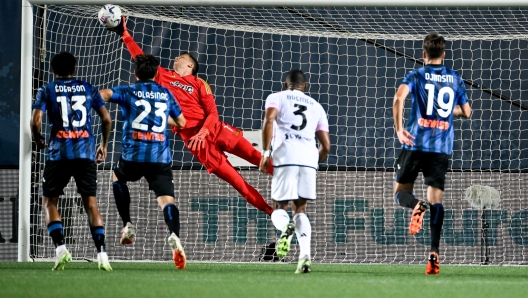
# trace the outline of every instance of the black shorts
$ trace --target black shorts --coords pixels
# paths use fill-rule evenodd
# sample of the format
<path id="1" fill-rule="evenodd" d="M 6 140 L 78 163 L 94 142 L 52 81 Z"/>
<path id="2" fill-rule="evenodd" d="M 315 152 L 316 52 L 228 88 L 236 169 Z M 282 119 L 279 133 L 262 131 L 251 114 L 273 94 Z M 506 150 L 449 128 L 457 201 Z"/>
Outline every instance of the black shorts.
<path id="1" fill-rule="evenodd" d="M 402 149 L 399 156 L 396 161 L 396 171 L 395 182 L 402 184 L 414 183 L 420 170 L 423 172 L 424 180 L 424 184 L 444 190 L 445 182 L 445 177 L 447 172 L 449 160 L 449 155 L 441 153 L 413 151 Z"/>
<path id="2" fill-rule="evenodd" d="M 170 163 L 133 162 L 124 160 L 121 157 L 120 159 L 114 168 L 114 172 L 119 182 L 136 181 L 144 176 L 149 184 L 149 189 L 154 191 L 156 197 L 163 196 L 170 196 L 174 197 L 174 192 L 173 177 Z"/>
<path id="3" fill-rule="evenodd" d="M 82 196 L 96 196 L 97 192 L 97 171 L 95 161 L 88 159 L 71 159 L 73 160 L 46 161 L 43 176 L 43 195 L 50 198 L 56 197 L 64 194 L 63 190 L 69 182 L 72 176 L 74 177 L 76 184 L 78 193 Z"/>

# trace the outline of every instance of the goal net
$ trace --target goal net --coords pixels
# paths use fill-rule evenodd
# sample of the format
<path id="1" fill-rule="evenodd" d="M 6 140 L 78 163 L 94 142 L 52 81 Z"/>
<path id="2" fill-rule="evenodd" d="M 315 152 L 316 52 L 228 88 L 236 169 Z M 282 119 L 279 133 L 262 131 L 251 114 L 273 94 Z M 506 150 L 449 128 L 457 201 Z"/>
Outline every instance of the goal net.
<path id="1" fill-rule="evenodd" d="M 308 205 L 307 212 L 312 224 L 312 254 L 315 263 L 425 263 L 429 251 L 430 235 L 428 213 L 421 232 L 413 237 L 408 231 L 410 211 L 396 205 L 393 196 L 394 162 L 400 146 L 395 134 L 392 113 L 392 100 L 397 87 L 408 72 L 422 65 L 422 40 L 427 33 L 438 32 L 448 40 L 445 64 L 459 71 L 467 81 L 468 95 L 474 112 L 470 120 L 454 120 L 456 138 L 444 194 L 445 218 L 440 250 L 442 264 L 527 264 L 528 213 L 523 202 L 528 198 L 528 119 L 522 100 L 526 105 L 528 70 L 528 10 L 513 8 L 436 8 L 234 7 L 122 6 L 130 33 L 144 51 L 158 57 L 163 67 L 171 69 L 173 58 L 186 51 L 196 54 L 201 65 L 199 76 L 207 80 L 213 89 L 221 119 L 250 134 L 262 127 L 264 100 L 269 93 L 280 91 L 287 71 L 297 67 L 306 73 L 309 85 L 308 94 L 318 100 L 328 112 L 332 150 L 318 172 L 317 201 Z M 204 169 L 185 148 L 180 139 L 170 134 L 174 157 L 173 168 L 176 202 L 180 210 L 182 240 L 189 261 L 257 262 L 264 246 L 276 240 L 277 234 L 269 218 L 244 201 L 233 188 Z M 99 25 L 96 18 L 99 6 L 50 6 L 36 6 L 34 17 L 34 91 L 54 78 L 49 63 L 52 54 L 68 50 L 78 58 L 77 77 L 103 89 L 135 82 L 132 59 L 118 36 Z M 120 156 L 122 122 L 120 110 L 113 104 L 108 104 L 113 124 L 108 160 L 98 167 L 98 202 L 105 221 L 107 250 L 111 260 L 168 261 L 172 255 L 166 240 L 168 236 L 162 213 L 145 180 L 129 183 L 132 200 L 131 213 L 138 232 L 135 243 L 127 248 L 118 245 L 122 224 L 115 207 L 111 181 L 111 169 Z M 94 259 L 96 254 L 80 199 L 72 180 L 60 202 L 68 248 L 76 259 Z M 31 255 L 36 258 L 54 258 L 54 247 L 48 234 L 40 206 L 41 182 L 45 153 L 34 151 L 32 167 Z M 500 192 L 500 203 L 492 208 L 476 209 L 464 197 L 465 190 L 472 185 L 490 186 Z M 270 176 L 260 174 L 255 167 L 240 166 L 240 172 L 265 198 L 270 199 Z M 421 174 L 415 184 L 415 195 L 421 199 L 427 197 Z M 101 134 L 100 121 L 95 114 L 94 129 L 99 141 Z M 286 261 L 296 261 L 298 251 L 295 243 Z M 410 105 L 407 100 L 406 116 Z"/>

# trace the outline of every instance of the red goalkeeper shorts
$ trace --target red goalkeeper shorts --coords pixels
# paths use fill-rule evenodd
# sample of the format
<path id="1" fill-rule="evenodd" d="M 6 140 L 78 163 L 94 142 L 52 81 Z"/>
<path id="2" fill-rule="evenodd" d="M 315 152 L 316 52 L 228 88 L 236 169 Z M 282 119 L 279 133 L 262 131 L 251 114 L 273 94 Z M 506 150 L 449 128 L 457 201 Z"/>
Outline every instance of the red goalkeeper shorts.
<path id="1" fill-rule="evenodd" d="M 243 136 L 243 132 L 239 129 L 236 128 L 231 125 L 221 121 L 218 121 L 214 126 L 210 133 L 206 138 L 206 147 L 203 149 L 193 151 L 188 148 L 191 152 L 198 160 L 199 162 L 207 168 L 208 173 L 212 173 L 221 165 L 227 161 L 227 157 L 223 151 L 231 151 L 236 146 L 238 142 Z M 187 129 L 179 130 L 178 133 L 185 143 L 201 129 L 199 128 L 195 129 Z"/>

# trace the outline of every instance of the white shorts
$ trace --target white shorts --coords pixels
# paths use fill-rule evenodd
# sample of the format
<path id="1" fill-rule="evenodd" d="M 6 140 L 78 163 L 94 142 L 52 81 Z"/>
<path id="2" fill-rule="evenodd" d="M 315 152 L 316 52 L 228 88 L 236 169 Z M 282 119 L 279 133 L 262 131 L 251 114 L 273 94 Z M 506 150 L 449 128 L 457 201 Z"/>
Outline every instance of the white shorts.
<path id="1" fill-rule="evenodd" d="M 310 167 L 296 166 L 285 166 L 283 167 L 276 167 L 274 169 L 271 187 L 271 198 L 276 201 L 285 201 L 296 200 L 299 198 L 310 200 L 316 200 L 316 169 Z"/>

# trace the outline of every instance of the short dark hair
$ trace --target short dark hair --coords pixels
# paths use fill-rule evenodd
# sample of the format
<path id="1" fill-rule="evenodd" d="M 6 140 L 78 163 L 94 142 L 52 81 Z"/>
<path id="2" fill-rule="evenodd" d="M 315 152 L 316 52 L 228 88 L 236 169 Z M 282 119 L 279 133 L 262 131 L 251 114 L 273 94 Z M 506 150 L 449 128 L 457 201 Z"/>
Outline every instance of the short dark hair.
<path id="1" fill-rule="evenodd" d="M 73 74 L 75 70 L 76 63 L 76 59 L 71 53 L 63 51 L 53 56 L 51 60 L 51 67 L 54 73 L 58 76 L 69 76 Z"/>
<path id="2" fill-rule="evenodd" d="M 187 52 L 184 52 L 180 55 L 187 55 L 192 60 L 194 65 L 192 69 L 192 74 L 196 76 L 199 70 L 199 63 L 197 59 L 191 53 Z"/>
<path id="3" fill-rule="evenodd" d="M 444 37 L 443 37 L 436 33 L 432 33 L 432 34 L 427 35 L 424 40 L 423 47 L 429 59 L 433 59 L 440 58 L 444 52 L 445 50 L 445 45 L 446 43 Z"/>
<path id="4" fill-rule="evenodd" d="M 306 84 L 306 79 L 304 74 L 301 70 L 297 69 L 291 69 L 287 74 L 286 78 L 286 82 L 292 87 L 293 87 Z"/>
<path id="5" fill-rule="evenodd" d="M 155 78 L 158 69 L 159 63 L 157 59 L 153 56 L 148 54 L 142 55 L 137 55 L 135 59 L 135 73 L 137 77 L 141 80 L 150 80 Z"/>

